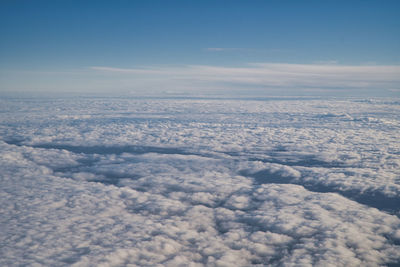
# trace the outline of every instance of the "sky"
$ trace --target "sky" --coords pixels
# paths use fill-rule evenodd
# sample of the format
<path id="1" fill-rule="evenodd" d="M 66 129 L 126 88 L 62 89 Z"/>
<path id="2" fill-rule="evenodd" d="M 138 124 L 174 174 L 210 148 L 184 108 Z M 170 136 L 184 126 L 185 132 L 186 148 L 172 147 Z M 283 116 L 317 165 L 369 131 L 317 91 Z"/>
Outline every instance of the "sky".
<path id="1" fill-rule="evenodd" d="M 163 1 L 37 1 L 3 0 L 0 4 L 0 92 L 57 92 L 157 94 L 198 94 L 202 95 L 224 93 L 232 94 L 291 95 L 353 95 L 400 96 L 400 3 L 396 1 Z"/>

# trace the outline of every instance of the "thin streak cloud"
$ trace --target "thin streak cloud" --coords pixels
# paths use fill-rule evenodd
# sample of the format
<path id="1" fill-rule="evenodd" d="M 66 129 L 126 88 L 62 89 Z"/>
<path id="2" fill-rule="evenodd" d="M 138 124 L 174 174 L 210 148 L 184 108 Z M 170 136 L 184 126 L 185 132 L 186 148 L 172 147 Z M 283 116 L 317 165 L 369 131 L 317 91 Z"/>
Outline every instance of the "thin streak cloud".
<path id="1" fill-rule="evenodd" d="M 131 75 L 132 77 L 140 75 L 140 79 L 150 83 L 156 80 L 163 81 L 163 86 L 176 86 L 183 82 L 192 82 L 196 83 L 200 82 L 207 86 L 212 86 L 226 84 L 241 86 L 277 87 L 306 88 L 328 88 L 347 89 L 358 88 L 375 89 L 379 90 L 383 89 L 390 90 L 400 88 L 400 66 L 394 65 L 363 65 L 359 66 L 349 65 L 323 64 L 295 64 L 273 63 L 250 63 L 242 67 L 226 67 L 203 65 L 194 65 L 140 68 L 124 68 L 102 67 L 97 66 L 89 68 L 95 71 Z"/>
<path id="2" fill-rule="evenodd" d="M 231 51 L 243 50 L 245 49 L 239 48 L 231 48 L 227 47 L 229 48 L 223 47 L 210 47 L 205 49 L 208 51 L 213 52 Z"/>

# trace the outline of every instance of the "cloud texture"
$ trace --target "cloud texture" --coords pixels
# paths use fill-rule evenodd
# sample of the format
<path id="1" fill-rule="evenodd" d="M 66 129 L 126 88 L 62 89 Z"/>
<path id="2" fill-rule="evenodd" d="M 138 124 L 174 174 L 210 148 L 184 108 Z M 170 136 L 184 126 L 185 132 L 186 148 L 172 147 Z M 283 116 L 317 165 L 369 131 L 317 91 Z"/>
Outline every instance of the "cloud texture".
<path id="1" fill-rule="evenodd" d="M 167 99 L 70 98 L 66 99 L 2 99 L 0 103 L 0 189 L 1 229 L 0 266 L 31 265 L 64 266 L 157 266 L 249 266 L 253 265 L 292 266 L 377 266 L 400 262 L 400 213 L 399 101 L 395 99 L 344 100 L 282 99 L 245 100 Z"/>
<path id="2" fill-rule="evenodd" d="M 277 88 L 281 88 L 294 90 L 301 94 L 309 90 L 317 94 L 322 90 L 333 90 L 338 93 L 341 90 L 356 90 L 357 93 L 367 93 L 371 90 L 394 90 L 400 88 L 400 66 L 379 66 L 377 65 L 359 66 L 328 64 L 291 64 L 269 63 L 254 63 L 241 67 L 225 67 L 201 65 L 192 65 L 176 67 L 165 67 L 135 68 L 131 69 L 127 68 L 119 68 L 95 66 L 89 69 L 106 73 L 122 74 L 128 76 L 136 77 L 141 81 L 143 86 L 157 86 L 170 89 L 187 87 L 190 83 L 198 89 L 226 89 L 230 87 L 235 86 L 242 89 L 252 87 L 269 91 Z"/>

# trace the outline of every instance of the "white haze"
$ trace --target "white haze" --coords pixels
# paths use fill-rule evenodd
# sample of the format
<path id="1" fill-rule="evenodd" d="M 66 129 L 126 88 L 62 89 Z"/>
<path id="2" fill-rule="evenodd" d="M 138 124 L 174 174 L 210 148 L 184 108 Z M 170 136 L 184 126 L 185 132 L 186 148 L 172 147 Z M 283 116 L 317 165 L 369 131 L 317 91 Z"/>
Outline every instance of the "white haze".
<path id="1" fill-rule="evenodd" d="M 316 64 L 260 63 L 249 63 L 236 66 L 187 65 L 167 65 L 134 67 L 92 66 L 75 69 L 19 71 L 0 71 L 0 76 L 8 77 L 1 82 L 0 92 L 92 93 L 108 94 L 113 96 L 117 94 L 148 95 L 236 95 L 255 95 L 259 96 L 282 95 L 299 96 L 303 95 L 324 96 L 400 96 L 400 66 L 394 65 L 349 65 L 314 63 Z"/>

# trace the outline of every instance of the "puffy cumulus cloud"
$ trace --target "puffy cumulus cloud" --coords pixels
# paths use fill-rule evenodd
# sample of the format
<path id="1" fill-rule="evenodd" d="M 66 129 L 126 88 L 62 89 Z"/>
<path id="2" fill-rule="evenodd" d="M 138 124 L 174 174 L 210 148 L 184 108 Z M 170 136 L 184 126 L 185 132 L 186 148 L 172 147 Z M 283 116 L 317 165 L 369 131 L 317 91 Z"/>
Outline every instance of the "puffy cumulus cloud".
<path id="1" fill-rule="evenodd" d="M 318 64 L 293 64 L 271 63 L 252 63 L 241 67 L 228 67 L 201 65 L 175 66 L 164 66 L 141 68 L 119 68 L 99 66 L 90 67 L 91 70 L 111 75 L 123 75 L 127 80 L 131 76 L 139 80 L 141 86 L 173 89 L 186 87 L 191 83 L 191 88 L 210 90 L 227 89 L 236 86 L 247 91 L 249 86 L 266 89 L 270 91 L 276 88 L 296 88 L 295 92 L 299 93 L 310 90 L 315 93 L 320 89 L 339 91 L 355 89 L 367 92 L 372 89 L 382 94 L 382 89 L 391 90 L 399 88 L 400 84 L 400 66 L 372 65 L 356 65 Z M 226 51 L 222 48 L 214 48 L 209 51 Z M 132 81 L 132 87 L 137 86 L 138 81 Z"/>
<path id="2" fill-rule="evenodd" d="M 49 100 L 1 100 L 7 112 L 0 113 L 0 212 L 1 243 L 5 245 L 0 248 L 0 265 L 99 266 L 180 266 L 245 266 L 254 265 L 291 266 L 377 266 L 400 262 L 399 175 L 399 106 L 396 100 L 272 100 L 262 101 L 240 100 L 160 99 L 91 99 L 50 101 Z"/>
<path id="3" fill-rule="evenodd" d="M 396 115 L 399 111 L 397 100 L 356 100 L 352 101 L 298 100 L 283 101 L 201 100 L 186 100 L 154 99 L 150 100 L 114 99 L 59 100 L 58 105 L 49 100 L 38 100 L 20 104 L 19 112 L 12 112 L 3 118 L 2 135 L 8 143 L 31 146 L 36 149 L 63 150 L 65 155 L 73 155 L 78 163 L 72 171 L 65 170 L 66 175 L 77 177 L 82 173 L 89 172 L 88 166 L 97 165 L 94 180 L 113 180 L 143 176 L 150 171 L 159 173 L 176 170 L 183 167 L 174 165 L 174 161 L 180 164 L 182 158 L 194 158 L 199 156 L 206 160 L 200 167 L 187 167 L 186 173 L 207 171 L 208 158 L 219 158 L 224 163 L 209 165 L 217 168 L 225 168 L 224 173 L 238 174 L 255 175 L 259 183 L 276 182 L 307 184 L 311 191 L 345 191 L 349 194 L 367 193 L 373 195 L 377 192 L 395 198 L 387 198 L 385 202 L 393 202 L 399 193 L 398 175 L 399 159 L 396 153 L 399 146 L 397 130 L 400 124 Z M 162 162 L 161 154 L 176 155 L 174 160 L 165 161 L 154 169 L 152 156 L 145 156 L 150 152 L 158 154 L 157 161 Z M 4 101 L 4 108 L 18 109 L 18 103 Z M 27 116 L 28 105 L 36 106 Z M 247 171 L 247 164 L 252 165 Z M 62 169 L 52 167 L 56 171 Z M 43 113 L 51 115 L 46 117 Z"/>

